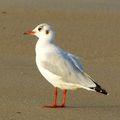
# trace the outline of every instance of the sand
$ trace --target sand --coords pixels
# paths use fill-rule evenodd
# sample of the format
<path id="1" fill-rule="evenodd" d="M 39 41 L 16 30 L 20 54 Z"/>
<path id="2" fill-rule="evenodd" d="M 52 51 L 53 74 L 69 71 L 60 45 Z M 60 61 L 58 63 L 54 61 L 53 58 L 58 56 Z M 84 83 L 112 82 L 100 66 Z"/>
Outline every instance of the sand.
<path id="1" fill-rule="evenodd" d="M 5 1 L 0 1 L 0 77 L 0 120 L 68 120 L 113 120 L 119 120 L 120 114 L 120 86 L 119 88 L 120 80 L 120 26 L 120 13 L 119 2 L 115 1 L 104 1 L 98 2 L 95 0 L 84 0 L 86 1 L 73 0 L 66 2 L 62 0 L 57 2 L 54 0 L 51 2 L 48 0 L 43 1 L 38 1 L 12 0 L 11 2 L 7 0 Z M 53 86 L 48 83 L 41 75 L 37 69 L 35 62 L 35 54 L 34 49 L 37 39 L 38 38 L 26 36 L 22 35 L 25 31 L 33 29 L 37 25 L 44 22 L 53 25 L 56 32 L 56 41 L 59 46 L 68 51 L 71 52 L 80 57 L 84 65 L 85 71 L 90 75 L 102 86 L 109 92 L 109 96 L 102 95 L 94 92 L 90 92 L 82 89 L 74 91 L 68 91 L 67 102 L 67 107 L 63 109 L 53 109 L 43 108 L 43 106 L 52 103 L 53 99 Z M 61 103 L 62 92 L 63 91 L 59 90 L 59 98 L 58 103 Z"/>

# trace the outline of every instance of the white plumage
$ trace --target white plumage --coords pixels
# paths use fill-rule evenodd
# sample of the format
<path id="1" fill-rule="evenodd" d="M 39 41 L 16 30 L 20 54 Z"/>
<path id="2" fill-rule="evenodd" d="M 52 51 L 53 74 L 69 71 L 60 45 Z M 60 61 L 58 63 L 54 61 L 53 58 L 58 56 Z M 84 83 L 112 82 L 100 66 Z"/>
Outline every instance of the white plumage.
<path id="1" fill-rule="evenodd" d="M 52 29 L 51 26 L 45 23 L 38 25 L 34 30 L 30 32 L 26 32 L 25 34 L 34 35 L 38 37 L 38 41 L 37 41 L 35 49 L 36 53 L 36 63 L 39 70 L 46 80 L 50 82 L 54 87 L 66 90 L 68 89 L 72 89 L 83 88 L 88 90 L 95 91 L 105 94 L 107 94 L 107 92 L 103 89 L 96 83 L 93 80 L 90 76 L 85 73 L 82 65 L 77 57 L 70 53 L 66 52 L 62 49 L 57 46 L 56 45 L 54 41 L 55 41 L 55 33 Z"/>

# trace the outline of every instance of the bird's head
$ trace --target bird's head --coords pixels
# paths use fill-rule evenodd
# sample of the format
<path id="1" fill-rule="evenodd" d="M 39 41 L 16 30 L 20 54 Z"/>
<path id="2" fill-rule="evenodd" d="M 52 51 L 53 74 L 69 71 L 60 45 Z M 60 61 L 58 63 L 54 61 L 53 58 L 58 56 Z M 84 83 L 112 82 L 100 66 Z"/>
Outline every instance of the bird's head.
<path id="1" fill-rule="evenodd" d="M 40 24 L 31 31 L 28 31 L 23 34 L 28 35 L 30 35 L 35 36 L 39 38 L 39 40 L 44 40 L 45 41 L 52 42 L 53 41 L 55 37 L 55 33 L 52 29 L 51 26 L 45 23 L 41 24 Z"/>

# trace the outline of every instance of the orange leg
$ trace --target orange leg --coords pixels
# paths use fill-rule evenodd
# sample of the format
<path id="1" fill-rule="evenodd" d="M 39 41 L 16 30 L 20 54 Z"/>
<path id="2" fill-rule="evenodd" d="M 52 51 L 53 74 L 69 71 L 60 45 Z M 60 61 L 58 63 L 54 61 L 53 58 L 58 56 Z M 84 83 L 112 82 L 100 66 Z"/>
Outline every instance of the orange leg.
<path id="1" fill-rule="evenodd" d="M 67 92 L 67 91 L 66 88 L 63 92 L 63 98 L 62 102 L 61 107 L 65 107 L 66 98 Z"/>
<path id="2" fill-rule="evenodd" d="M 57 88 L 55 88 L 54 93 L 54 103 L 52 105 L 46 106 L 44 107 L 53 108 L 61 108 L 65 107 L 66 97 L 67 91 L 66 88 L 63 92 L 63 97 L 62 104 L 61 105 L 57 105 L 57 94 L 58 96 Z"/>

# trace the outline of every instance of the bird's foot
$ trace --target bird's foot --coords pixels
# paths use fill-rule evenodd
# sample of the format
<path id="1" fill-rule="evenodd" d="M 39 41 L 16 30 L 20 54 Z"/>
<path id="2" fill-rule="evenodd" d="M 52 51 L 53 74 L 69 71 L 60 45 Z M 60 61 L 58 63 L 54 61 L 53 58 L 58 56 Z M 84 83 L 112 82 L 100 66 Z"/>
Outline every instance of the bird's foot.
<path id="1" fill-rule="evenodd" d="M 54 104 L 52 105 L 45 106 L 43 107 L 50 108 L 64 108 L 66 106 L 62 104 L 63 105 L 58 105 Z"/>

